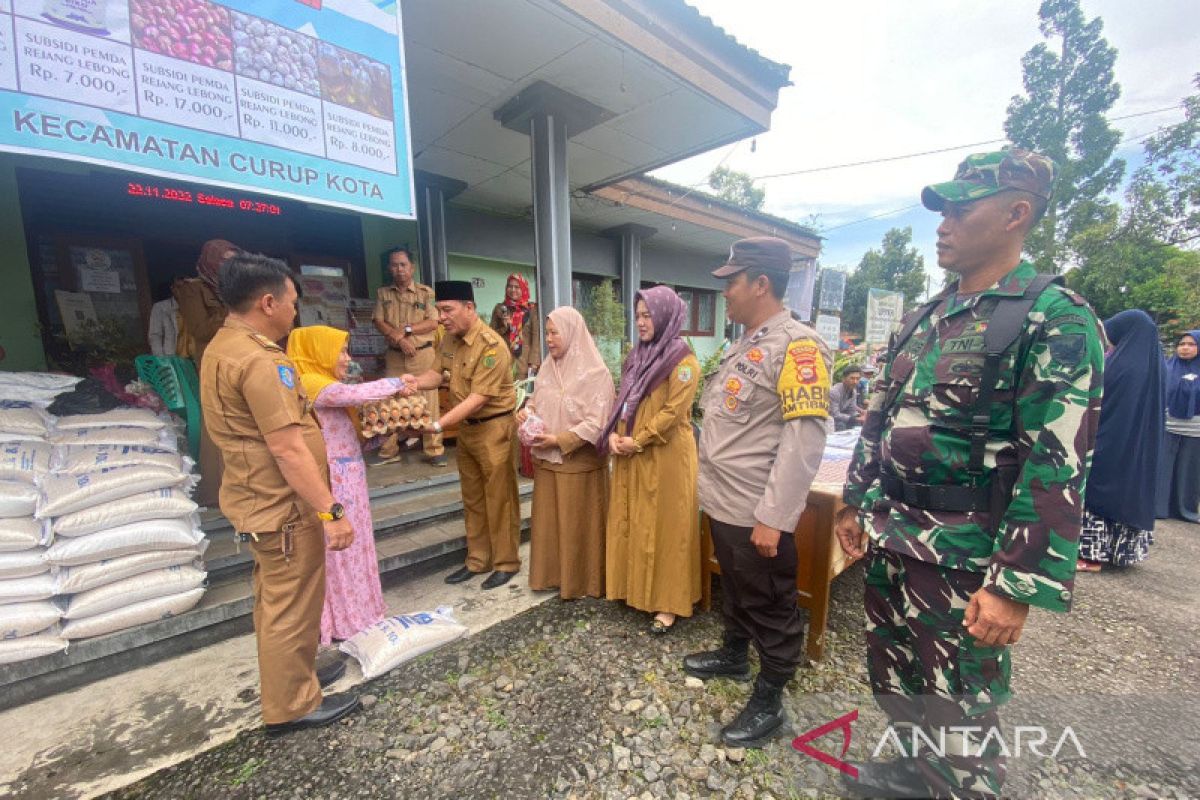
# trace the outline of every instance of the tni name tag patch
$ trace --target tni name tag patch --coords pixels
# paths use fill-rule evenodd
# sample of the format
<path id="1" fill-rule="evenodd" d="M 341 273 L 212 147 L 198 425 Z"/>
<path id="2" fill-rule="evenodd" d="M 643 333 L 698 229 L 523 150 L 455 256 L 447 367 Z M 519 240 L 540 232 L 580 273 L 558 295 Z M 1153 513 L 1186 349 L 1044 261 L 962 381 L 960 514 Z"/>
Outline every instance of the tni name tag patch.
<path id="1" fill-rule="evenodd" d="M 830 379 L 828 368 L 817 344 L 810 339 L 793 341 L 788 347 L 777 385 L 783 419 L 788 420 L 803 417 L 827 418 L 829 414 L 829 401 Z"/>

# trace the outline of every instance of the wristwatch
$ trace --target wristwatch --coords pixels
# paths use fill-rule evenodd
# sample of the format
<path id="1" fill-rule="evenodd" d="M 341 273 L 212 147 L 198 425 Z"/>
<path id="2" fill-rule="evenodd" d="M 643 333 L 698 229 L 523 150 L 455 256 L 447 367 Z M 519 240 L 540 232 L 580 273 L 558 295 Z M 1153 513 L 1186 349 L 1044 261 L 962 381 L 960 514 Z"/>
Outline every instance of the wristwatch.
<path id="1" fill-rule="evenodd" d="M 404 327 L 404 336 L 411 336 L 413 333 L 413 329 L 411 325 L 406 324 Z"/>
<path id="2" fill-rule="evenodd" d="M 345 510 L 342 504 L 335 502 L 331 506 L 328 512 L 318 512 L 319 519 L 326 522 L 341 520 L 345 515 Z"/>
<path id="3" fill-rule="evenodd" d="M 440 421 L 434 421 L 431 426 L 432 430 L 436 433 L 440 434 L 444 431 L 441 424 Z"/>

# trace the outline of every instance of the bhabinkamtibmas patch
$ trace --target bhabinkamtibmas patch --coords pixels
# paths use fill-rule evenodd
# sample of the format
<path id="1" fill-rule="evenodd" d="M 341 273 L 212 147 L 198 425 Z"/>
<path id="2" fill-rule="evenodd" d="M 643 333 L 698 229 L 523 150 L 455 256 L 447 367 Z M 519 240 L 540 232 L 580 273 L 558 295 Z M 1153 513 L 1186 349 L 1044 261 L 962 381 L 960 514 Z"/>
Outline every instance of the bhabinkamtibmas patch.
<path id="1" fill-rule="evenodd" d="M 815 417 L 828 418 L 829 412 L 830 375 L 824 359 L 817 344 L 811 338 L 790 342 L 777 384 L 777 391 L 780 399 L 782 415 L 785 420 L 803 417 Z"/>

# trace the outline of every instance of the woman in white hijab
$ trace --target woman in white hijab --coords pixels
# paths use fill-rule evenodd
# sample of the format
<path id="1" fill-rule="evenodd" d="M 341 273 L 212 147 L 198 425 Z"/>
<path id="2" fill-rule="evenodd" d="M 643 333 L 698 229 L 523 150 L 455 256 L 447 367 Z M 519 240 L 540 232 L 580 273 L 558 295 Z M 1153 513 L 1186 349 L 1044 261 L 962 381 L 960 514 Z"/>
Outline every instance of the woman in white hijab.
<path id="1" fill-rule="evenodd" d="M 603 597 L 605 584 L 605 533 L 608 498 L 606 465 L 595 446 L 609 417 L 615 393 L 612 378 L 580 313 L 571 307 L 559 307 L 549 314 L 544 334 L 549 355 L 537 377 L 533 397 L 518 415 L 526 440 L 533 444 L 535 471 L 533 497 L 529 586 L 533 589 L 559 589 L 561 598 Z M 540 419 L 543 431 L 530 437 L 531 429 L 537 428 Z"/>

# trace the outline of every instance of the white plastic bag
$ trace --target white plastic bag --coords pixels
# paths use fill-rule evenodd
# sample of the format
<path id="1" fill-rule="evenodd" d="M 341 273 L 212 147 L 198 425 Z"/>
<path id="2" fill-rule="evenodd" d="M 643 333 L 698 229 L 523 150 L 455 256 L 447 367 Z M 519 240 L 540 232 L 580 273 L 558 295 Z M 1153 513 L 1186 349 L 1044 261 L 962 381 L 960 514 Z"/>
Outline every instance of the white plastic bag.
<path id="1" fill-rule="evenodd" d="M 53 520 L 53 530 L 56 535 L 75 537 L 123 525 L 147 520 L 186 517 L 197 511 L 198 507 L 181 487 L 167 487 L 126 497 L 60 516 Z"/>
<path id="2" fill-rule="evenodd" d="M 36 488 L 28 483 L 20 481 L 8 481 L 0 480 L 0 518 L 29 517 L 33 516 L 38 502 L 39 494 Z"/>
<path id="3" fill-rule="evenodd" d="M 63 431 L 115 427 L 129 427 L 159 430 L 169 427 L 172 423 L 148 409 L 122 407 L 95 414 L 82 414 L 58 417 L 55 423 L 55 431 Z"/>
<path id="4" fill-rule="evenodd" d="M 194 519 L 183 518 L 137 522 L 78 537 L 57 539 L 46 551 L 46 560 L 53 566 L 74 566 L 142 552 L 183 549 L 196 547 L 204 538 L 203 532 L 196 527 Z"/>
<path id="5" fill-rule="evenodd" d="M 42 574 L 50 571 L 50 566 L 45 559 L 45 551 L 42 547 L 29 550 L 17 552 L 0 553 L 0 580 L 24 578 Z"/>
<path id="6" fill-rule="evenodd" d="M 185 549 L 144 552 L 75 566 L 59 568 L 56 574 L 56 594 L 65 595 L 84 592 L 154 570 L 183 565 L 189 565 L 199 569 L 203 565 L 202 557 L 208 543 L 206 539 L 199 546 Z"/>
<path id="7" fill-rule="evenodd" d="M 54 517 L 147 491 L 183 484 L 189 480 L 189 476 L 176 470 L 151 466 L 124 466 L 75 475 L 54 475 L 45 477 L 42 483 L 42 498 L 34 515 L 38 518 Z"/>
<path id="8" fill-rule="evenodd" d="M 75 475 L 102 469 L 126 466 L 155 466 L 180 472 L 191 472 L 192 461 L 173 451 L 164 449 L 138 446 L 114 445 L 92 445 L 88 446 L 65 446 L 56 448 L 51 464 L 55 473 Z M 0 477 L 2 477 L 2 462 L 0 460 Z"/>
<path id="9" fill-rule="evenodd" d="M 52 418 L 41 408 L 36 407 L 29 403 L 2 398 L 0 402 L 0 440 L 4 440 L 10 436 L 34 437 L 44 440 L 48 435 Z"/>
<path id="10" fill-rule="evenodd" d="M 17 603 L 0 605 L 0 640 L 33 635 L 46 630 L 59 622 L 63 614 L 62 609 L 55 603 L 49 600 L 31 602 Z"/>
<path id="11" fill-rule="evenodd" d="M 204 571 L 188 566 L 177 566 L 144 573 L 74 595 L 69 600 L 63 616 L 69 620 L 93 616 L 144 601 L 179 593 L 203 586 L 208 574 Z"/>
<path id="12" fill-rule="evenodd" d="M 133 427 L 112 427 L 108 428 L 88 428 L 53 432 L 50 437 L 51 444 L 66 446 L 117 445 L 156 447 L 167 449 L 178 449 L 175 436 L 166 429 L 157 429 Z"/>
<path id="13" fill-rule="evenodd" d="M 28 441 L 26 442 L 6 442 L 0 445 L 0 480 L 11 480 L 32 483 L 46 473 L 50 468 L 52 449 L 48 443 Z"/>
<path id="14" fill-rule="evenodd" d="M 9 603 L 21 603 L 48 599 L 54 595 L 55 589 L 55 580 L 49 572 L 31 577 L 5 580 L 0 580 L 0 604 Z"/>
<path id="15" fill-rule="evenodd" d="M 62 625 L 61 636 L 66 639 L 76 639 L 106 634 L 143 624 L 172 617 L 185 612 L 195 606 L 204 594 L 204 588 L 196 588 L 181 593 L 148 600 L 93 616 L 67 621 Z"/>
<path id="16" fill-rule="evenodd" d="M 36 520 L 31 517 L 23 518 L 0 518 L 0 553 L 25 551 L 49 544 L 51 535 L 48 522 Z"/>
<path id="17" fill-rule="evenodd" d="M 455 621 L 451 607 L 440 607 L 434 611 L 392 616 L 372 625 L 340 644 L 340 649 L 358 660 L 365 678 L 374 678 L 409 660 L 466 634 L 467 628 Z"/>
<path id="18" fill-rule="evenodd" d="M 0 397 L 15 401 L 24 401 L 40 406 L 49 406 L 58 395 L 72 390 L 81 378 L 63 374 L 28 372 L 0 372 Z"/>
<path id="19" fill-rule="evenodd" d="M 13 663 L 49 655 L 63 651 L 68 648 L 68 641 L 53 633 L 43 634 L 0 641 L 0 664 Z"/>

